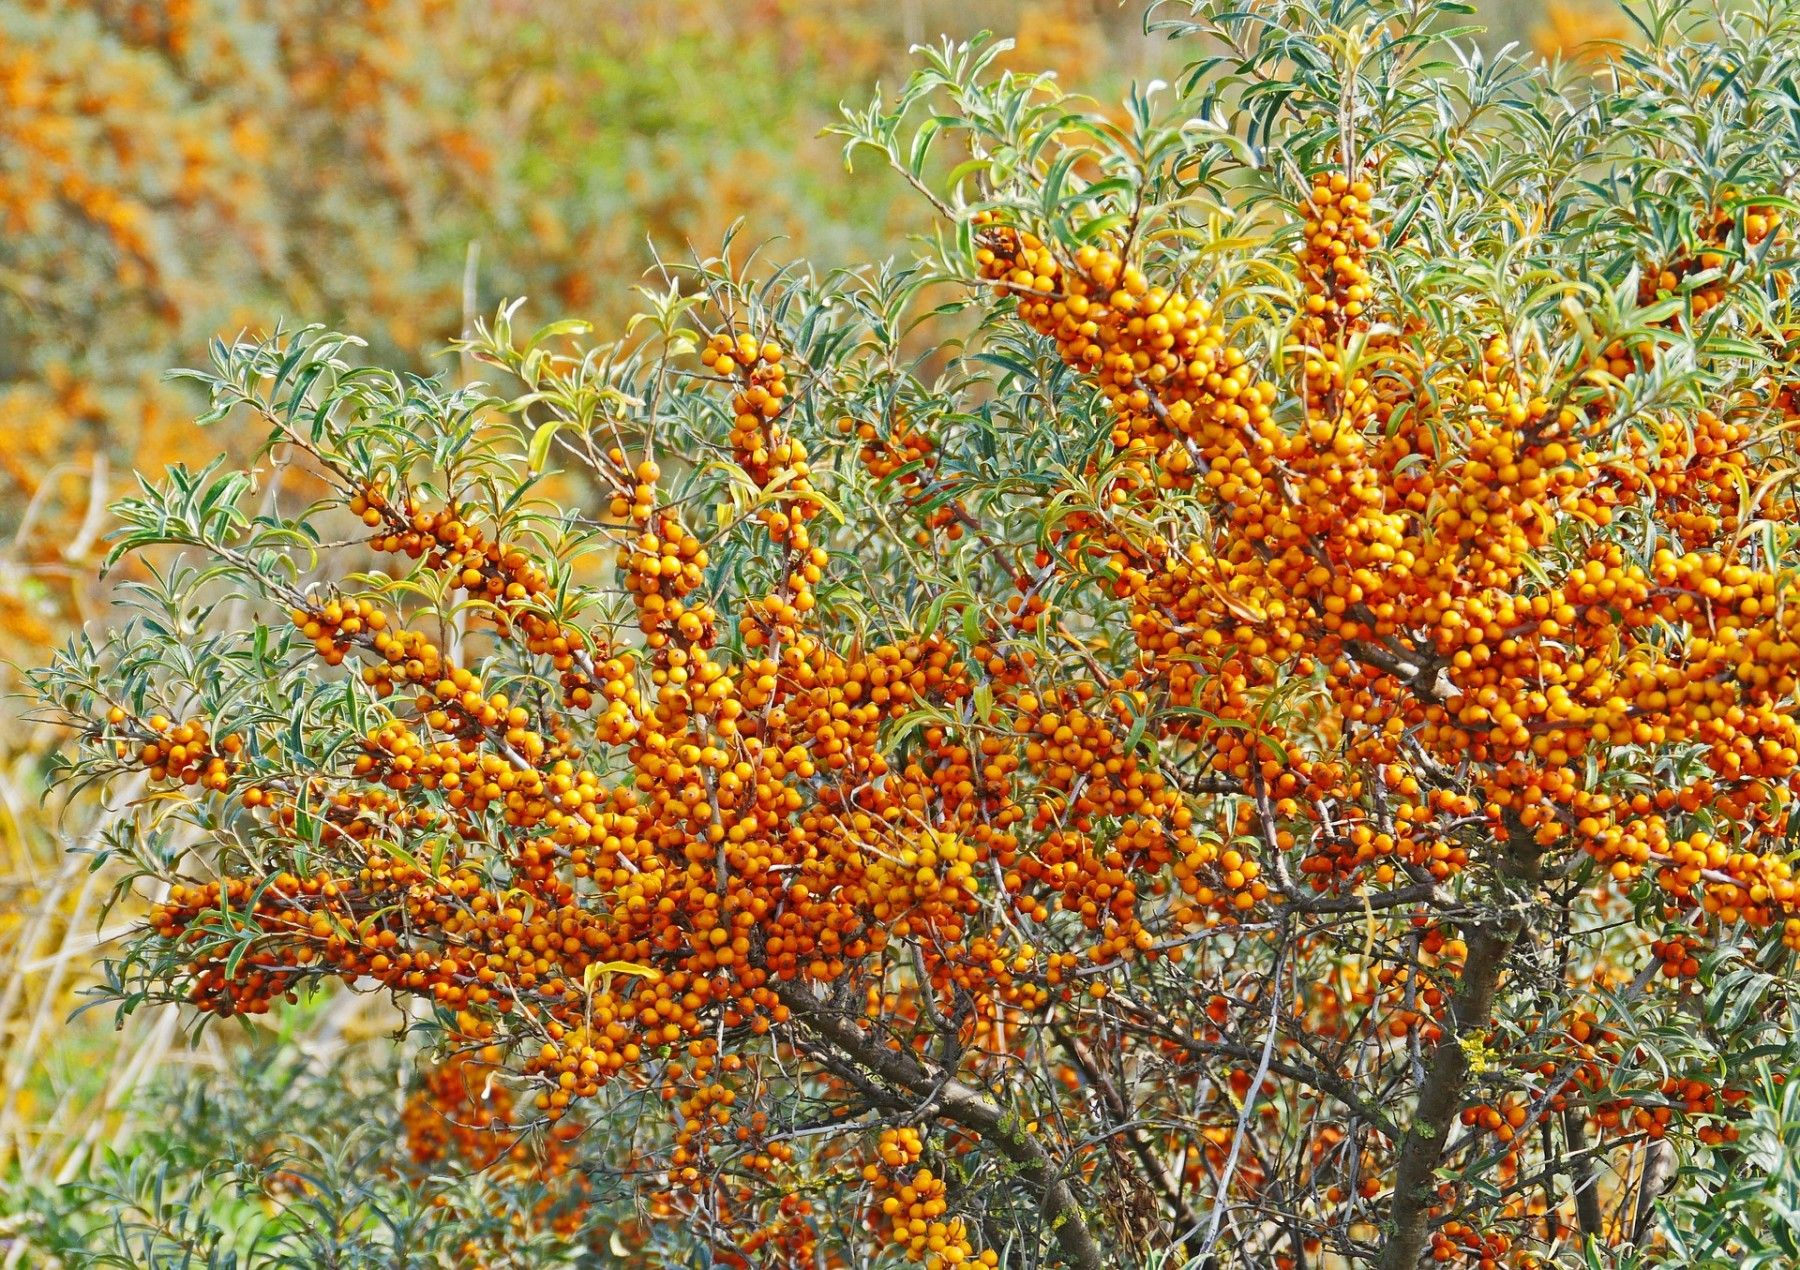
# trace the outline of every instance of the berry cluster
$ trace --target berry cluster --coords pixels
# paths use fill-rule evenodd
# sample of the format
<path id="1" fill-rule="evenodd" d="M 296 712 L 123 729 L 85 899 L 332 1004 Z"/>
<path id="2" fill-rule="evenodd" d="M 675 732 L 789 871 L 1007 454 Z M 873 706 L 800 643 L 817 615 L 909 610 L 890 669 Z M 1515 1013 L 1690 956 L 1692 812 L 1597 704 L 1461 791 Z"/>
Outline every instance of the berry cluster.
<path id="1" fill-rule="evenodd" d="M 114 741 L 115 757 L 134 759 L 154 781 L 168 780 L 189 786 L 200 785 L 213 791 L 227 788 L 243 748 L 243 737 L 229 733 L 215 742 L 204 721 L 177 723 L 160 714 L 140 722 L 132 720 L 123 707 L 113 707 L 107 714 L 108 725 L 113 729 L 126 728 L 146 739 L 135 747 L 125 740 Z"/>
<path id="2" fill-rule="evenodd" d="M 864 1167 L 863 1177 L 880 1196 L 878 1224 L 890 1244 L 904 1251 L 909 1261 L 923 1263 L 928 1270 L 941 1270 L 960 1265 L 998 1266 L 998 1256 L 991 1249 L 975 1254 L 963 1218 L 948 1216 L 945 1180 L 919 1164 L 924 1144 L 916 1128 L 904 1126 L 881 1130 L 875 1160 Z"/>

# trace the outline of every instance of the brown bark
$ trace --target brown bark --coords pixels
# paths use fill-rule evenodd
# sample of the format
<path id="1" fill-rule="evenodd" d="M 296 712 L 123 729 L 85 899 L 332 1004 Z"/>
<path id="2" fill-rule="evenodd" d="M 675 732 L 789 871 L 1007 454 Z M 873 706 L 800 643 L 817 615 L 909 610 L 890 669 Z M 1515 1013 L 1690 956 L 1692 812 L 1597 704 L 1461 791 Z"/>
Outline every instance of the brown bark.
<path id="1" fill-rule="evenodd" d="M 1631 1242 L 1634 1247 L 1643 1247 L 1655 1227 L 1655 1203 L 1667 1188 L 1675 1173 L 1676 1159 L 1674 1150 L 1666 1141 L 1658 1140 L 1648 1144 L 1643 1174 L 1639 1185 L 1635 1214 L 1631 1234 Z"/>
<path id="2" fill-rule="evenodd" d="M 1503 966 L 1517 935 L 1516 927 L 1485 924 L 1474 928 L 1467 939 L 1467 953 L 1461 983 L 1452 1001 L 1448 1028 L 1431 1052 L 1413 1116 L 1400 1147 L 1389 1235 L 1377 1263 L 1381 1270 L 1416 1270 L 1425 1253 L 1430 1229 L 1430 1208 L 1436 1200 L 1435 1175 L 1452 1125 L 1461 1106 L 1470 1063 L 1462 1042 L 1487 1027 Z"/>
<path id="3" fill-rule="evenodd" d="M 1570 1154 L 1570 1171 L 1580 1233 L 1585 1238 L 1602 1238 L 1604 1233 L 1603 1219 L 1592 1161 L 1589 1157 L 1585 1126 L 1581 1113 L 1572 1107 L 1563 1112 L 1564 1137 Z"/>

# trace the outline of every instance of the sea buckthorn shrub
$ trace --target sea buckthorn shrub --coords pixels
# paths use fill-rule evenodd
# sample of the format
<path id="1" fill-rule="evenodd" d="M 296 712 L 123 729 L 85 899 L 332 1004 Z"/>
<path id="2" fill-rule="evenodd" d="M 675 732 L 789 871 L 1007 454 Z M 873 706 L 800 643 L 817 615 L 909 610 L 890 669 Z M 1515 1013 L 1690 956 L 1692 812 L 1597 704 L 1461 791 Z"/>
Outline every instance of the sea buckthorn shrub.
<path id="1" fill-rule="evenodd" d="M 70 779 L 152 791 L 119 806 L 103 851 L 155 905 L 105 983 L 121 1010 L 180 1002 L 203 1017 L 259 1017 L 332 989 L 388 994 L 437 1057 L 388 1122 L 398 1158 L 577 1186 L 532 1219 L 650 1264 L 670 1231 L 715 1265 L 1478 1266 L 1783 1263 L 1780 1173 L 1800 914 L 1789 841 L 1797 775 L 1794 442 L 1800 411 L 1794 243 L 1800 7 L 1658 5 L 1602 74 L 1466 55 L 1453 4 L 1368 0 L 1239 8 L 1198 0 L 1150 9 L 1150 30 L 1183 42 L 1188 72 L 1100 112 L 978 42 L 935 47 L 897 97 L 845 115 L 847 154 L 891 161 L 944 222 L 913 260 L 818 277 L 799 266 L 756 277 L 715 259 L 668 271 L 615 339 L 560 321 L 528 334 L 509 304 L 456 350 L 486 381 L 419 378 L 364 364 L 352 339 L 311 327 L 215 346 L 202 422 L 265 437 L 257 465 L 171 471 L 115 506 L 114 556 L 146 562 L 111 630 L 76 642 L 37 678 L 43 700 L 80 729 Z"/>

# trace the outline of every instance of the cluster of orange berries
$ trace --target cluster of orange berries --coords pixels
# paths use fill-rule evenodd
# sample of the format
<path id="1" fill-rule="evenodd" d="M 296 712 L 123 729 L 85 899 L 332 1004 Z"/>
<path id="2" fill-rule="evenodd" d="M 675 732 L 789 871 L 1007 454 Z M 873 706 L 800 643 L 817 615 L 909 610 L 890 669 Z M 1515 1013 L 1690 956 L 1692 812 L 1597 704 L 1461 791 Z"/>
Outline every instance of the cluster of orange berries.
<path id="1" fill-rule="evenodd" d="M 1032 775 L 1036 801 L 1029 827 L 1043 838 L 1035 851 L 1007 860 L 1006 882 L 1020 910 L 1041 920 L 1048 915 L 1040 897 L 1046 891 L 1057 895 L 1058 908 L 1079 914 L 1089 930 L 1106 932 L 1093 952 L 1096 961 L 1145 953 L 1155 940 L 1138 916 L 1140 878 L 1169 867 L 1191 904 L 1177 918 L 1182 924 L 1199 923 L 1206 908 L 1244 912 L 1269 894 L 1259 863 L 1196 833 L 1194 811 L 1161 771 L 1128 743 L 1133 712 L 1144 708 L 1144 694 L 1132 688 L 1103 699 L 1095 682 L 1080 681 L 1049 699 L 1027 691 L 1017 696 L 1015 729 L 1023 741 L 1023 768 Z M 1116 819 L 1116 830 L 1106 851 L 1097 850 L 1092 829 L 1100 818 Z M 997 752 L 991 765 L 1004 772 L 1019 766 L 1017 759 Z"/>
<path id="2" fill-rule="evenodd" d="M 893 477 L 906 507 L 915 509 L 928 504 L 923 525 L 914 535 L 915 544 L 928 547 L 936 534 L 952 544 L 964 537 L 966 525 L 974 522 L 960 500 L 942 495 L 957 482 L 954 476 L 938 478 L 939 459 L 935 439 L 913 425 L 905 410 L 894 408 L 891 429 L 884 435 L 874 422 L 846 417 L 838 421 L 839 432 L 860 440 L 859 461 L 877 482 Z"/>
<path id="3" fill-rule="evenodd" d="M 1133 490 L 1146 499 L 1160 489 L 1189 489 L 1202 480 L 1225 500 L 1247 507 L 1263 501 L 1265 464 L 1251 450 L 1259 441 L 1273 446 L 1281 435 L 1271 419 L 1276 387 L 1255 379 L 1241 351 L 1227 346 L 1224 329 L 1203 300 L 1151 285 L 1141 272 L 1107 247 L 1084 245 L 1066 268 L 1048 245 L 1028 232 L 995 223 L 991 213 L 976 214 L 977 266 L 1006 294 L 1016 297 L 1021 320 L 1056 341 L 1065 361 L 1089 375 L 1114 411 L 1113 446 L 1128 455 L 1109 497 L 1112 505 L 1125 505 Z"/>
<path id="4" fill-rule="evenodd" d="M 1595 560 L 1565 587 L 1569 603 L 1541 595 L 1527 603 L 1502 589 L 1518 579 L 1524 557 L 1543 541 L 1546 508 L 1558 505 L 1605 524 L 1617 491 L 1586 484 L 1592 461 L 1581 443 L 1582 416 L 1522 392 L 1512 374 L 1518 351 L 1491 340 L 1467 380 L 1463 396 L 1476 412 L 1476 433 L 1454 478 L 1465 514 L 1453 502 L 1427 535 L 1404 521 L 1441 495 L 1430 463 L 1405 479 L 1403 515 L 1382 509 L 1384 476 L 1405 453 L 1435 453 L 1425 430 L 1396 432 L 1378 468 L 1365 461 L 1362 428 L 1380 412 L 1361 376 L 1348 376 L 1334 337 L 1366 317 L 1369 287 L 1361 256 L 1374 239 L 1363 215 L 1372 190 L 1341 176 L 1318 185 L 1309 204 L 1302 266 L 1309 294 L 1296 331 L 1307 356 L 1309 422 L 1298 436 L 1270 435 L 1266 451 L 1291 471 L 1314 472 L 1287 529 L 1272 535 L 1260 509 L 1258 529 L 1239 521 L 1243 539 L 1287 550 L 1272 563 L 1247 546 L 1224 559 L 1183 557 L 1146 543 L 1141 567 L 1128 547 L 1117 551 L 1120 593 L 1140 598 L 1132 622 L 1141 647 L 1164 657 L 1179 701 L 1194 700 L 1231 719 L 1267 669 L 1246 657 L 1291 653 L 1328 631 L 1340 640 L 1400 634 L 1399 614 L 1437 631 L 1434 652 L 1450 664 L 1458 726 L 1444 728 L 1439 705 L 1413 706 L 1414 719 L 1387 712 L 1380 698 L 1418 694 L 1392 676 L 1365 680 L 1377 694 L 1359 712 L 1371 723 L 1421 721 L 1426 739 L 1441 753 L 1503 763 L 1520 750 L 1553 769 L 1502 776 L 1502 807 L 1513 799 L 1507 781 L 1530 779 L 1519 793 L 1567 798 L 1578 794 L 1560 771 L 1587 742 L 1578 728 L 1544 727 L 1525 705 L 1550 721 L 1568 717 L 1575 696 L 1553 683 L 1538 707 L 1507 692 L 1510 681 L 1539 676 L 1548 641 L 1565 638 L 1571 627 L 1605 641 L 1617 633 L 1599 618 L 1607 607 L 1647 600 L 1652 583 L 1611 556 Z M 1090 277 L 1111 280 L 1114 265 L 1098 256 L 1065 269 L 1040 242 L 1016 231 L 995 228 L 985 237 L 980 262 L 1019 302 L 1024 319 L 1057 339 L 1072 363 L 1098 366 L 1102 388 L 1124 419 L 1125 440 L 1156 433 L 1135 411 L 1179 420 L 1174 404 L 1192 394 L 1170 367 L 1131 353 L 1134 338 L 1151 332 L 1148 319 L 1120 324 L 1108 310 L 1087 330 L 1093 302 L 1066 303 L 1091 291 Z M 1209 465 L 1222 479 L 1208 484 L 1232 500 L 1265 482 L 1252 455 L 1249 464 Z M 1222 770 L 1241 774 L 1247 761 L 1267 764 L 1269 748 L 1246 741 L 1222 749 Z M 1455 845 L 1419 842 L 1439 877 L 1455 870 Z M 1444 543 L 1460 543 L 1457 587 L 1443 587 Z M 1554 821 L 1527 807 L 1542 836 L 1558 833 Z M 1164 635 L 1181 627 L 1204 632 L 1198 644 Z M 1336 872 L 1333 857 L 1318 857 L 1309 872 Z M 1588 672 L 1589 691 L 1607 688 L 1610 679 Z M 1118 302 L 1129 307 L 1136 291 L 1127 277 Z M 1383 827 L 1379 836 L 1407 846 L 1408 838 Z M 1594 721 L 1603 740 L 1614 726 L 1602 716 Z M 1145 308 L 1160 312 L 1162 298 L 1145 293 Z M 1141 400 L 1118 389 L 1147 383 Z M 1513 710 L 1495 723 L 1489 713 L 1499 705 Z M 1380 759 L 1383 748 L 1370 743 L 1365 757 Z M 1228 593 L 1223 611 L 1214 597 L 1222 585 Z M 1209 649 L 1244 651 L 1223 660 Z"/>
<path id="5" fill-rule="evenodd" d="M 478 1056 L 464 1051 L 426 1067 L 418 1089 L 408 1098 L 402 1116 L 409 1153 L 416 1164 L 428 1167 L 447 1162 L 467 1163 L 478 1169 L 488 1169 L 504 1156 L 523 1162 L 529 1152 L 517 1133 L 512 1132 L 514 1101 L 509 1087 L 500 1079 L 501 1050 L 490 1045 Z"/>
<path id="6" fill-rule="evenodd" d="M 203 945 L 187 968 L 190 1000 L 200 1009 L 226 1016 L 266 1013 L 278 996 L 295 1001 L 294 990 L 302 979 L 323 969 L 329 957 L 342 954 L 356 937 L 349 924 L 356 920 L 344 903 L 341 883 L 321 872 L 304 880 L 281 873 L 260 886 L 245 878 L 170 888 L 167 898 L 151 912 L 150 929 L 174 946 Z M 259 943 L 241 958 L 219 940 L 254 929 L 279 932 L 281 938 Z M 212 943 L 201 921 L 210 914 L 219 919 Z M 368 937 L 380 942 L 374 923 L 368 924 Z"/>
<path id="7" fill-rule="evenodd" d="M 675 1098 L 676 1133 L 669 1158 L 670 1166 L 679 1180 L 690 1185 L 698 1181 L 710 1147 L 722 1137 L 724 1129 L 733 1119 L 733 1107 L 739 1098 L 736 1089 L 715 1081 L 703 1081 Z M 762 1167 L 766 1169 L 790 1150 L 786 1143 L 770 1144 Z M 704 1076 L 709 1059 L 702 1057 L 696 1064 L 696 1071 Z M 665 1087 L 667 1095 L 676 1095 L 674 1087 Z M 740 1129 L 748 1137 L 750 1126 L 742 1125 Z"/>
<path id="8" fill-rule="evenodd" d="M 839 421 L 838 428 L 843 435 L 852 436 L 861 443 L 859 458 L 866 470 L 878 481 L 893 476 L 900 486 L 915 487 L 929 483 L 939 465 L 936 442 L 929 434 L 915 427 L 905 412 L 897 412 L 889 431 L 884 435 L 874 422 L 845 417 Z"/>
<path id="9" fill-rule="evenodd" d="M 368 600 L 334 600 L 315 610 L 295 609 L 290 612 L 291 620 L 304 636 L 313 643 L 319 657 L 329 665 L 341 665 L 349 648 L 360 638 L 367 641 L 387 626 L 387 615 Z"/>
<path id="10" fill-rule="evenodd" d="M 975 1253 L 963 1217 L 948 1216 L 947 1186 L 945 1180 L 919 1164 L 924 1145 L 916 1128 L 903 1126 L 882 1130 L 876 1150 L 877 1159 L 864 1167 L 862 1175 L 880 1197 L 878 1222 L 892 1245 L 903 1250 L 910 1261 L 922 1263 L 930 1270 L 942 1270 L 960 1265 L 998 1266 L 998 1256 L 991 1250 Z"/>
<path id="11" fill-rule="evenodd" d="M 443 655 L 434 642 L 420 632 L 410 630 L 388 631 L 375 626 L 376 633 L 371 641 L 371 649 L 384 659 L 381 663 L 364 667 L 360 677 L 381 697 L 390 696 L 400 684 L 420 685 L 434 684 L 442 678 L 444 667 Z"/>
<path id="12" fill-rule="evenodd" d="M 1766 517 L 1781 511 L 1765 497 L 1763 506 L 1747 508 L 1744 493 L 1756 477 L 1749 450 L 1753 430 L 1747 420 L 1724 417 L 1702 408 L 1695 412 L 1686 439 L 1672 431 L 1662 436 L 1653 455 L 1642 457 L 1643 477 L 1671 530 L 1691 549 L 1711 547 L 1738 531 L 1746 513 Z M 1647 447 L 1649 443 L 1634 434 L 1634 446 Z"/>
<path id="13" fill-rule="evenodd" d="M 408 497 L 402 506 L 394 506 L 380 490 L 368 487 L 350 498 L 349 510 L 380 531 L 371 542 L 379 551 L 400 552 L 424 562 L 431 570 L 450 573 L 460 589 L 485 595 L 503 612 L 523 605 L 545 594 L 548 580 L 524 552 L 490 541 L 482 531 L 450 506 L 428 514 L 414 498 Z M 536 629 L 527 632 L 529 638 L 539 633 Z"/>
<path id="14" fill-rule="evenodd" d="M 1741 1130 L 1728 1118 L 1731 1109 L 1749 1098 L 1748 1090 L 1721 1087 L 1710 1081 L 1669 1075 L 1656 1086 L 1654 1095 L 1622 1098 L 1599 1104 L 1593 1110 L 1593 1118 L 1602 1128 L 1612 1130 L 1635 1130 L 1654 1140 L 1662 1139 L 1670 1133 L 1677 1116 L 1689 1118 L 1705 1117 L 1707 1122 L 1701 1125 L 1698 1135 L 1703 1142 L 1714 1145 L 1737 1141 Z"/>
<path id="15" fill-rule="evenodd" d="M 1477 1128 L 1493 1133 L 1501 1143 L 1511 1143 L 1519 1132 L 1525 1129 L 1530 1119 L 1530 1112 L 1522 1100 L 1516 1099 L 1505 1099 L 1498 1105 L 1464 1107 L 1460 1114 L 1462 1125 Z"/>
<path id="16" fill-rule="evenodd" d="M 1709 311 L 1724 303 L 1731 280 L 1726 274 L 1732 262 L 1731 241 L 1741 224 L 1743 245 L 1754 249 L 1772 236 L 1784 235 L 1782 211 L 1777 206 L 1745 198 L 1737 190 L 1726 190 L 1724 204 L 1715 208 L 1699 227 L 1700 249 L 1647 273 L 1638 286 L 1640 303 L 1647 304 L 1679 293 L 1686 279 L 1711 272 L 1720 274 L 1688 292 L 1686 297 L 1692 320 L 1698 324 Z"/>
<path id="17" fill-rule="evenodd" d="M 653 1242 L 652 1228 L 678 1229 L 702 1219 L 731 1231 L 731 1246 L 712 1252 L 712 1263 L 729 1270 L 753 1270 L 757 1267 L 838 1265 L 837 1256 L 824 1250 L 822 1232 L 829 1224 L 821 1220 L 825 1206 L 814 1191 L 791 1184 L 777 1187 L 769 1185 L 764 1164 L 751 1157 L 739 1157 L 738 1183 L 717 1182 L 709 1188 L 666 1187 L 645 1195 L 634 1216 L 618 1223 L 615 1246 L 642 1247 Z M 662 1163 L 650 1154 L 634 1154 L 623 1167 L 626 1172 L 662 1173 Z M 674 1098 L 671 1089 L 664 1087 L 665 1102 Z"/>
<path id="18" fill-rule="evenodd" d="M 554 1126 L 549 1133 L 532 1137 L 516 1124 L 516 1100 L 501 1078 L 502 1051 L 488 1045 L 477 1051 L 460 1051 L 427 1066 L 402 1110 L 402 1124 L 409 1156 L 420 1179 L 452 1169 L 481 1171 L 493 1180 L 521 1182 L 543 1190 L 530 1215 L 531 1227 L 570 1236 L 579 1231 L 588 1214 L 591 1189 L 585 1176 L 575 1167 L 578 1158 L 573 1143 L 584 1128 L 573 1120 Z M 460 1251 L 470 1264 L 483 1264 L 505 1235 L 468 1243 Z M 508 1234 L 524 1234 L 526 1215 L 514 1213 L 507 1222 Z"/>
<path id="19" fill-rule="evenodd" d="M 1365 256 L 1380 240 L 1366 218 L 1375 192 L 1369 183 L 1338 174 L 1315 185 L 1302 211 L 1303 244 L 1298 255 L 1305 295 L 1295 335 L 1304 352 L 1305 395 L 1309 406 L 1335 399 L 1352 416 L 1363 414 L 1371 392 L 1368 382 L 1346 374 L 1346 336 L 1350 330 L 1367 325 L 1362 320 L 1374 296 Z M 1343 441 L 1352 443 L 1348 431 Z"/>
<path id="20" fill-rule="evenodd" d="M 1692 979 L 1699 974 L 1700 964 L 1696 954 L 1701 948 L 1693 938 L 1677 936 L 1650 941 L 1650 953 L 1659 965 L 1661 976 L 1671 979 Z"/>
<path id="21" fill-rule="evenodd" d="M 152 738 L 135 747 L 122 739 L 114 743 L 115 755 L 120 758 L 131 757 L 146 770 L 152 780 L 172 780 L 188 786 L 201 785 L 214 791 L 227 788 L 243 748 L 243 737 L 229 733 L 215 743 L 206 725 L 199 721 L 177 723 L 160 714 L 143 721 L 139 727 Z M 123 707 L 113 707 L 108 711 L 107 722 L 116 728 L 132 722 Z"/>
<path id="22" fill-rule="evenodd" d="M 333 601 L 314 611 L 295 609 L 291 616 L 327 660 L 336 665 L 351 644 L 359 644 L 383 660 L 363 668 L 359 677 L 381 697 L 390 697 L 402 684 L 423 690 L 413 700 L 420 715 L 432 729 L 457 733 L 465 744 L 438 743 L 436 754 L 454 770 L 458 752 L 468 753 L 467 742 L 476 735 L 496 735 L 519 755 L 514 764 L 520 768 L 541 761 L 552 747 L 543 736 L 527 727 L 532 716 L 502 693 L 485 694 L 481 680 L 470 671 L 449 665 L 433 641 L 413 630 L 389 630 L 386 615 L 367 601 Z M 387 756 L 378 778 L 396 789 L 407 789 L 425 747 L 408 726 L 396 719 L 373 728 L 364 743 L 365 755 L 355 770 L 359 776 L 369 776 L 378 757 Z M 425 788 L 439 787 L 427 781 Z"/>
<path id="23" fill-rule="evenodd" d="M 459 811 L 465 808 L 478 813 L 495 803 L 519 803 L 519 810 L 541 794 L 542 782 L 537 771 L 518 769 L 499 755 L 477 753 L 472 741 L 441 741 L 427 745 L 405 723 L 390 721 L 371 727 L 361 739 L 362 751 L 351 764 L 355 776 L 400 792 L 416 787 L 442 791 L 449 806 Z"/>
<path id="24" fill-rule="evenodd" d="M 1255 380 L 1241 352 L 1227 347 L 1204 302 L 1157 289 L 1103 248 L 1083 248 L 1066 269 L 1043 243 L 1022 231 L 996 226 L 981 233 L 977 262 L 1005 291 L 1018 296 L 1021 318 L 1057 341 L 1066 360 L 1093 375 L 1116 415 L 1112 443 L 1126 453 L 1122 480 L 1141 491 L 1198 488 L 1222 504 L 1235 524 L 1230 555 L 1219 557 L 1090 524 L 1088 553 L 1111 561 L 1114 594 L 1132 601 L 1132 629 L 1157 681 L 1168 684 L 1177 703 L 1230 722 L 1206 738 L 1219 746 L 1218 770 L 1246 777 L 1255 765 L 1279 771 L 1274 748 L 1258 740 L 1254 694 L 1277 658 L 1299 653 L 1311 635 L 1300 621 L 1308 605 L 1275 598 L 1287 587 L 1272 576 L 1267 550 L 1287 548 L 1301 591 L 1331 582 L 1332 570 L 1305 556 L 1300 544 L 1332 518 L 1365 506 L 1366 474 L 1347 490 L 1335 487 L 1341 473 L 1360 467 L 1361 435 L 1344 409 L 1371 397 L 1363 386 L 1318 402 L 1319 420 L 1296 439 L 1273 421 L 1274 385 Z M 1361 319 L 1367 285 L 1361 259 L 1367 232 L 1360 211 L 1373 191 L 1346 179 L 1321 185 L 1309 230 L 1311 310 L 1299 327 L 1321 381 L 1342 373 L 1342 324 Z M 1290 505 L 1280 486 L 1279 471 L 1318 469 L 1321 495 Z M 1280 527 L 1265 518 L 1274 512 L 1290 518 Z M 1127 498 L 1122 484 L 1111 499 L 1116 506 Z"/>
<path id="25" fill-rule="evenodd" d="M 1445 1003 L 1445 994 L 1434 970 L 1456 968 L 1447 959 L 1441 960 L 1427 948 L 1427 940 L 1421 940 L 1419 966 L 1384 966 L 1374 974 L 1372 989 L 1366 995 L 1371 1003 L 1380 1002 L 1387 1005 L 1388 1033 L 1397 1038 L 1416 1031 L 1422 1042 L 1433 1044 L 1442 1036 L 1442 1027 L 1437 1020 Z M 1454 951 L 1460 956 L 1460 947 Z"/>
<path id="26" fill-rule="evenodd" d="M 781 347 L 772 342 L 759 343 L 745 332 L 735 338 L 723 333 L 714 335 L 700 355 L 701 363 L 720 376 L 735 379 L 742 385 L 732 400 L 733 423 L 728 439 L 738 465 L 760 489 L 779 488 L 780 504 L 768 503 L 759 509 L 758 518 L 777 542 L 788 541 L 796 524 L 816 516 L 823 508 L 811 479 L 807 453 L 802 442 L 777 425 L 789 390 Z"/>
<path id="27" fill-rule="evenodd" d="M 701 601 L 690 607 L 685 600 L 701 587 L 709 555 L 696 536 L 685 530 L 673 512 L 662 512 L 654 528 L 649 527 L 620 550 L 620 566 L 649 640 L 667 643 L 668 633 L 664 627 L 671 627 L 689 644 L 702 644 L 712 640 L 716 616 L 710 606 Z"/>
<path id="28" fill-rule="evenodd" d="M 1499 1270 L 1510 1263 L 1505 1259 L 1513 1241 L 1506 1234 L 1495 1231 L 1483 1232 L 1465 1222 L 1450 1219 L 1433 1232 L 1428 1256 L 1432 1262 L 1441 1263 L 1460 1261 L 1479 1270 Z"/>
<path id="29" fill-rule="evenodd" d="M 292 833 L 299 823 L 302 805 L 319 828 L 321 842 L 332 847 L 368 841 L 382 824 L 396 832 L 431 829 L 441 818 L 434 807 L 410 805 L 396 794 L 380 788 L 340 787 L 332 790 L 324 780 L 316 777 L 296 782 L 278 780 L 260 784 L 247 784 L 233 793 L 245 809 L 263 809 L 271 825 L 282 833 Z"/>

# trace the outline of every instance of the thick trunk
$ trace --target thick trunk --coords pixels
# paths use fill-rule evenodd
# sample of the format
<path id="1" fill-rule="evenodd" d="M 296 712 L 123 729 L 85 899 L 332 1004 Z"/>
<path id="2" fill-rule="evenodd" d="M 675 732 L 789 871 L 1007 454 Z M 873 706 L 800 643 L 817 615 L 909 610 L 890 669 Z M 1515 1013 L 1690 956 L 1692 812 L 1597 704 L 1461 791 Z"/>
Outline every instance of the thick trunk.
<path id="1" fill-rule="evenodd" d="M 988 1140 L 1015 1166 L 1018 1175 L 1040 1198 L 1040 1207 L 1066 1264 L 1074 1270 L 1106 1270 L 1107 1264 L 1072 1189 L 1042 1144 L 1024 1128 L 1020 1120 L 983 1093 L 947 1075 L 928 1071 L 914 1056 L 893 1050 L 865 1035 L 842 1016 L 825 1008 L 802 987 L 777 984 L 777 995 L 803 1027 L 885 1083 L 933 1105 L 937 1113 Z"/>
<path id="2" fill-rule="evenodd" d="M 1650 1143 L 1647 1148 L 1643 1175 L 1640 1182 L 1631 1239 L 1633 1246 L 1642 1248 L 1655 1228 L 1655 1203 L 1667 1188 L 1675 1170 L 1676 1159 L 1673 1147 L 1667 1141 L 1657 1140 Z"/>
<path id="3" fill-rule="evenodd" d="M 1460 1108 L 1470 1063 L 1462 1042 L 1487 1027 L 1502 969 L 1516 932 L 1484 925 L 1473 930 L 1467 941 L 1467 954 L 1461 984 L 1452 1001 L 1449 1025 L 1430 1055 L 1414 1113 L 1400 1147 L 1390 1233 L 1378 1260 L 1379 1270 L 1416 1270 L 1425 1253 L 1430 1231 L 1430 1208 L 1437 1198 L 1435 1177 L 1450 1130 Z"/>

